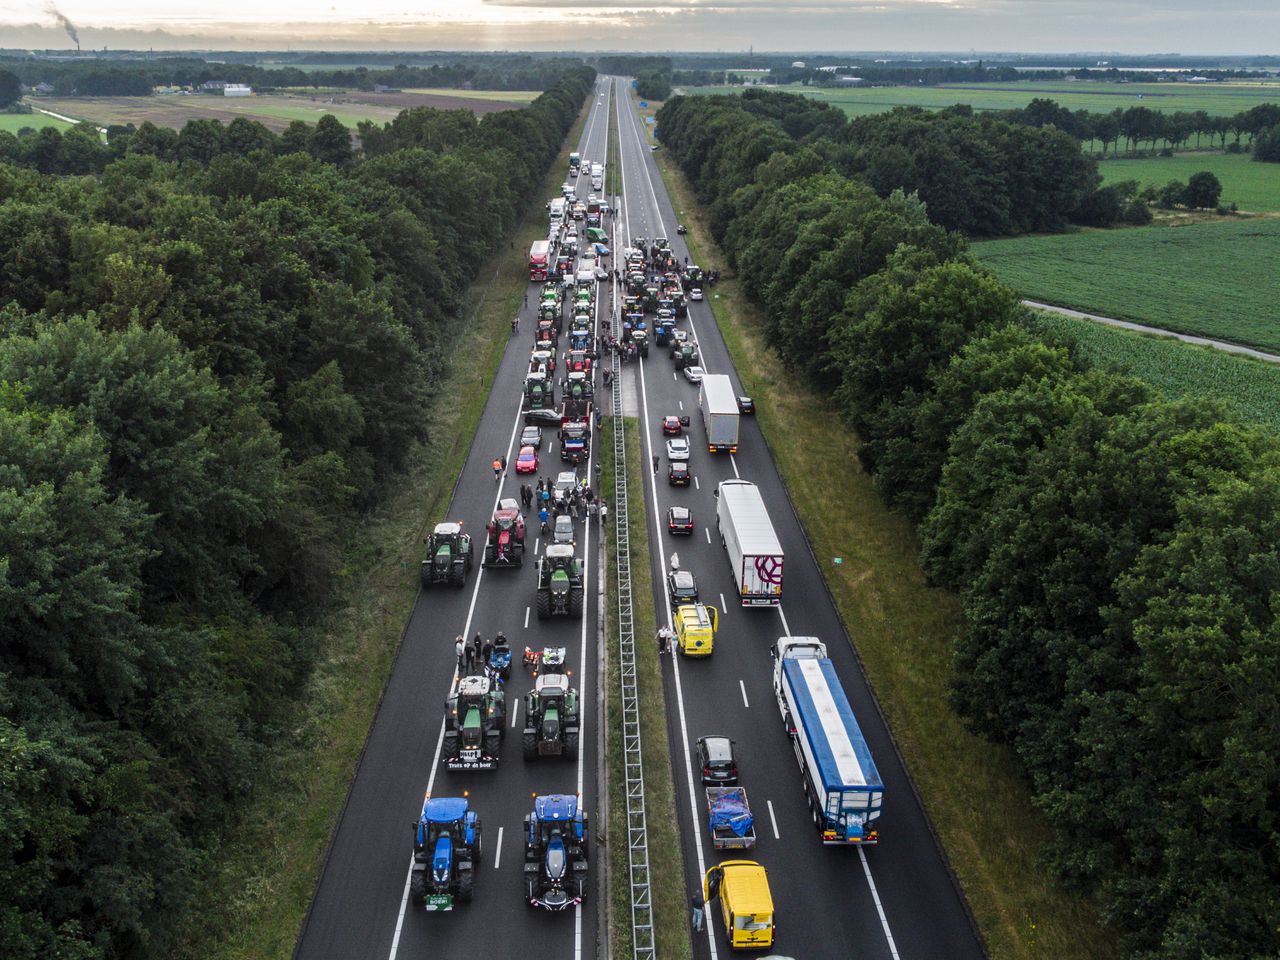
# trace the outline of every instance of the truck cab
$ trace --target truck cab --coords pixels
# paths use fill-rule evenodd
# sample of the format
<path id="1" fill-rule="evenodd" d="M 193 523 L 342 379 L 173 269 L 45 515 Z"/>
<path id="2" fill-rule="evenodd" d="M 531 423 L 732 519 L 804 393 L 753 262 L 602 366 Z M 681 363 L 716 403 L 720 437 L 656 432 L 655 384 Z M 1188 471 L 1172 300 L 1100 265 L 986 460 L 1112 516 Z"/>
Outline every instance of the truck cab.
<path id="1" fill-rule="evenodd" d="M 700 603 L 682 605 L 676 609 L 674 619 L 677 649 L 682 655 L 696 657 L 709 656 L 713 653 L 714 641 L 718 627 L 718 611 L 715 607 Z"/>
<path id="2" fill-rule="evenodd" d="M 742 950 L 756 950 L 771 947 L 773 943 L 774 909 L 766 869 L 754 860 L 729 860 L 718 864 L 707 871 L 704 877 L 704 900 L 709 910 L 712 903 L 718 900 L 730 948 Z"/>

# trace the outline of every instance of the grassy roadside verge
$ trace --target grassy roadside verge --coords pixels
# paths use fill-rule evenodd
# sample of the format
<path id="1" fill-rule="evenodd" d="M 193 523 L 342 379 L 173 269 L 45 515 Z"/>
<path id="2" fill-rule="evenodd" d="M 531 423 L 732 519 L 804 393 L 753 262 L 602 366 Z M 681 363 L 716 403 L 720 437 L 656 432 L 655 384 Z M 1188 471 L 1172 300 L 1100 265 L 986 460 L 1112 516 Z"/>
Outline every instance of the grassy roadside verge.
<path id="1" fill-rule="evenodd" d="M 746 298 L 710 235 L 687 180 L 658 150 L 658 164 L 687 233 L 692 260 L 725 271 L 707 297 L 745 388 L 757 400 L 758 418 L 839 611 L 955 873 L 994 960 L 1048 956 L 1061 960 L 1102 960 L 1116 955 L 1114 944 L 1100 934 L 1097 914 L 1091 904 L 1064 894 L 1036 864 L 1036 852 L 1049 837 L 1048 826 L 1032 806 L 1012 755 L 970 734 L 947 704 L 952 639 L 959 625 L 959 608 L 953 596 L 927 587 L 917 564 L 918 545 L 910 522 L 883 507 L 870 478 L 856 466 L 857 437 L 847 430 L 831 431 L 839 415 L 828 398 L 809 391 L 789 373 L 765 343 L 762 315 Z"/>
<path id="2" fill-rule="evenodd" d="M 629 532 L 637 674 L 639 693 L 653 918 L 657 956 L 687 960 L 692 956 L 683 884 L 672 880 L 684 876 L 667 735 L 662 660 L 657 657 L 652 640 L 656 631 L 649 560 L 647 513 L 643 493 L 642 457 L 638 420 L 626 419 L 626 463 L 629 498 Z M 631 955 L 632 941 L 621 703 L 618 694 L 620 674 L 616 645 L 618 640 L 616 597 L 611 588 L 606 620 L 608 702 L 606 748 L 609 807 L 607 819 L 611 920 L 609 924 L 610 953 L 617 960 Z M 601 439 L 602 491 L 613 491 L 616 470 L 610 422 Z M 617 582 L 616 540 L 610 528 L 606 535 L 609 556 L 608 581 L 611 586 Z"/>
<path id="3" fill-rule="evenodd" d="M 506 247 L 497 251 L 483 267 L 467 298 L 474 309 L 450 354 L 454 360 L 450 379 L 426 412 L 431 440 L 419 449 L 398 490 L 366 524 L 343 558 L 344 582 L 333 612 L 320 624 L 322 653 L 288 738 L 263 762 L 264 779 L 237 832 L 202 868 L 202 888 L 184 925 L 174 957 L 183 960 L 241 960 L 289 957 L 324 861 L 327 848 L 416 596 L 423 535 L 441 518 L 468 451 L 509 337 L 509 325 L 529 281 L 523 251 L 545 233 L 542 206 L 534 201 Z M 590 105 L 589 101 L 542 185 L 545 196 L 556 195 L 567 165 L 569 145 L 578 143 Z"/>

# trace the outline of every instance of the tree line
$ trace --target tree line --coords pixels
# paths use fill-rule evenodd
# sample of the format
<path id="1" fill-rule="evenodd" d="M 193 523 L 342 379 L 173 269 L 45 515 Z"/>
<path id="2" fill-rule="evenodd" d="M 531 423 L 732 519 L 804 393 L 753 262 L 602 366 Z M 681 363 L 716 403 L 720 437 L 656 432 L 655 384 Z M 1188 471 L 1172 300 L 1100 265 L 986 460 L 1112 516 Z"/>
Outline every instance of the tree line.
<path id="1" fill-rule="evenodd" d="M 1115 154 L 1122 137 L 1129 152 L 1139 151 L 1146 142 L 1154 153 L 1157 143 L 1166 143 L 1170 149 L 1183 149 L 1195 138 L 1195 148 L 1200 148 L 1203 140 L 1227 150 L 1227 136 L 1233 137 L 1233 146 L 1238 149 L 1245 134 L 1255 139 L 1280 127 L 1280 105 L 1272 103 L 1259 104 L 1230 116 L 1212 116 L 1205 111 L 1177 111 L 1168 113 L 1142 106 L 1132 106 L 1102 113 L 1081 110 L 1071 111 L 1049 98 L 1035 98 L 1026 107 L 999 112 L 998 116 L 1013 122 L 1036 127 L 1052 126 L 1085 143 L 1098 141 L 1105 157 L 1109 146 Z"/>
<path id="2" fill-rule="evenodd" d="M 8 959 L 162 957 L 210 857 L 256 787 L 271 744 L 290 735 L 292 712 L 316 656 L 317 617 L 333 600 L 345 545 L 366 511 L 380 503 L 427 434 L 425 411 L 441 389 L 450 347 L 462 331 L 467 283 L 531 202 L 592 86 L 594 71 L 581 66 L 523 110 L 475 116 L 417 108 L 380 130 L 370 155 L 352 152 L 350 134 L 330 117 L 279 136 L 256 123 L 196 121 L 177 132 L 145 126 L 103 145 L 75 130 L 60 137 L 0 135 L 0 620 L 0 954 Z M 91 176 L 63 172 L 73 155 Z"/>
<path id="3" fill-rule="evenodd" d="M 768 338 L 794 373 L 830 395 L 861 442 L 859 455 L 886 501 L 916 522 L 927 577 L 960 597 L 964 622 L 953 642 L 953 705 L 978 734 L 1011 748 L 1054 835 L 1042 858 L 1065 887 L 1093 899 L 1128 960 L 1251 960 L 1280 953 L 1276 892 L 1280 885 L 1275 823 L 1280 810 L 1280 447 L 1275 434 L 1243 423 L 1214 400 L 1168 397 L 1122 372 L 1090 366 L 1070 342 L 1043 337 L 1012 291 L 975 264 L 961 235 L 939 224 L 921 193 L 875 188 L 812 134 L 830 124 L 821 111 L 797 102 L 798 119 L 733 98 L 695 97 L 668 100 L 657 116 L 659 138 L 689 179 L 748 295 L 763 307 Z M 921 128 L 893 120 L 872 132 L 917 137 Z M 994 182 L 972 200 L 991 204 L 1004 190 Z M 854 121 L 845 145 L 857 150 L 866 127 Z M 905 163 L 917 147 L 899 143 Z"/>
<path id="4" fill-rule="evenodd" d="M 95 59 L 49 61 L 32 57 L 0 57 L 0 70 L 15 74 L 28 88 L 47 82 L 58 96 L 148 96 L 156 86 L 195 86 L 211 81 L 249 84 L 259 91 L 291 87 L 334 87 L 372 91 L 375 85 L 395 87 L 437 87 L 506 90 L 549 90 L 565 76 L 583 65 L 580 58 L 501 54 L 491 54 L 459 62 L 424 65 L 396 63 L 383 70 L 364 67 L 303 70 L 293 66 L 265 67 L 249 63 L 212 62 L 192 57 L 163 57 L 146 61 Z"/>

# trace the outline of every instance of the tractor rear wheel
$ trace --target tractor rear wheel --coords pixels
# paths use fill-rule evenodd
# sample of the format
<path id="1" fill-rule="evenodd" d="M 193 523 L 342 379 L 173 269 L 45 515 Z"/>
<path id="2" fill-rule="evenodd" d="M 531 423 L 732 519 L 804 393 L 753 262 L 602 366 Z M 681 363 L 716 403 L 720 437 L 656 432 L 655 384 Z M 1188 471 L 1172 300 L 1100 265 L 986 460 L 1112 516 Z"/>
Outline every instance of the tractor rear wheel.
<path id="1" fill-rule="evenodd" d="M 566 731 L 564 738 L 564 751 L 566 756 L 570 759 L 577 759 L 579 748 L 579 733 L 576 729 L 571 731 Z"/>
<path id="2" fill-rule="evenodd" d="M 550 618 L 551 614 L 551 597 L 549 591 L 540 589 L 537 593 L 536 600 L 536 609 L 538 620 L 546 620 Z"/>
<path id="3" fill-rule="evenodd" d="M 442 756 L 447 760 L 453 759 L 457 756 L 458 744 L 457 733 L 446 733 L 443 738 L 442 745 Z"/>
<path id="4" fill-rule="evenodd" d="M 467 869 L 460 869 L 458 879 L 458 899 L 462 902 L 471 902 L 473 898 L 473 870 L 468 867 Z"/>
<path id="5" fill-rule="evenodd" d="M 568 601 L 568 612 L 571 618 L 576 619 L 581 619 L 583 615 L 585 593 L 582 587 L 578 587 L 571 590 Z"/>
<path id="6" fill-rule="evenodd" d="M 501 734 L 500 730 L 491 729 L 486 732 L 485 739 L 486 752 L 491 758 L 498 759 L 501 751 Z"/>
<path id="7" fill-rule="evenodd" d="M 432 585 L 432 574 L 429 565 L 425 565 L 421 568 L 420 577 L 421 584 L 424 589 L 429 589 Z"/>
<path id="8" fill-rule="evenodd" d="M 451 569 L 450 576 L 450 582 L 456 587 L 460 588 L 464 585 L 466 576 L 466 569 L 464 563 L 460 562 L 455 562 Z"/>
<path id="9" fill-rule="evenodd" d="M 523 735 L 522 742 L 523 756 L 526 761 L 533 760 L 537 758 L 537 740 L 536 733 L 532 731 L 526 730 Z"/>

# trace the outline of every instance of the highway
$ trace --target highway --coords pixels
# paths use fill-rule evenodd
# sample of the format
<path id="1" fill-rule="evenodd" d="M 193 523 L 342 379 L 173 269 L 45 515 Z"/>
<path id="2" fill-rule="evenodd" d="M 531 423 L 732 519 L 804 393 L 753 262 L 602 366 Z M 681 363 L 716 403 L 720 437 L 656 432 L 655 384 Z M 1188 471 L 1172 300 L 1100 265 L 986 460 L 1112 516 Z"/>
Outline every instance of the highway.
<path id="1" fill-rule="evenodd" d="M 509 342 L 447 515 L 471 533 L 477 561 L 462 590 L 442 585 L 420 591 L 333 839 L 295 950 L 298 960 L 388 960 L 429 957 L 552 957 L 591 960 L 597 956 L 601 927 L 595 890 L 603 868 L 593 845 L 589 892 L 584 905 L 558 914 L 529 909 L 524 902 L 522 825 L 535 793 L 579 793 L 591 817 L 592 834 L 604 819 L 596 809 L 600 702 L 597 694 L 599 537 L 595 522 L 577 524 L 577 555 L 586 559 L 587 605 L 582 620 L 559 617 L 541 623 L 533 612 L 539 544 L 536 516 L 530 518 L 524 566 L 516 569 L 481 568 L 486 524 L 499 497 L 518 498 L 522 480 L 513 473 L 521 427 L 521 388 L 533 343 L 534 313 L 541 284 L 531 284 L 519 331 Z M 445 701 L 456 679 L 455 636 L 492 638 L 500 629 L 509 637 L 515 660 L 506 693 L 509 726 L 497 771 L 449 772 L 440 763 Z M 476 872 L 474 901 L 445 914 L 415 910 L 407 896 L 413 832 L 426 792 L 441 798 L 465 793 L 483 821 L 484 854 Z M 579 760 L 544 758 L 530 764 L 521 757 L 521 698 L 532 686 L 531 673 L 521 668 L 520 653 L 525 647 L 566 646 L 568 667 L 583 698 Z M 608 80 L 599 80 L 579 148 L 585 163 L 607 161 Z M 539 474 L 552 479 L 562 468 L 553 430 L 545 429 Z M 496 483 L 490 463 L 501 454 L 508 458 L 506 475 Z M 594 477 L 594 442 L 591 461 L 578 467 L 580 475 Z"/>
<path id="2" fill-rule="evenodd" d="M 741 776 L 756 820 L 757 846 L 749 855 L 767 867 L 776 911 L 775 953 L 809 960 L 858 958 L 976 960 L 985 955 L 863 676 L 767 446 L 753 418 L 744 416 L 737 455 L 708 454 L 699 417 L 697 388 L 675 372 L 665 348 L 653 348 L 648 359 L 623 365 L 624 405 L 636 411 L 642 423 L 645 467 L 655 454 L 662 459 L 657 475 L 645 468 L 655 606 L 659 622 L 671 623 L 665 578 L 670 551 L 678 551 L 681 566 L 696 573 L 702 600 L 722 608 L 713 656 L 702 661 L 670 657 L 664 664 L 666 700 L 687 890 L 699 889 L 702 872 L 716 860 L 734 858 L 714 852 L 707 835 L 701 782 L 695 777 L 692 756 L 697 737 L 715 733 L 735 739 Z M 865 849 L 822 846 L 810 818 L 798 769 L 771 687 L 769 647 L 779 635 L 813 635 L 825 640 L 886 786 L 879 844 Z M 727 559 L 715 531 L 715 484 L 737 476 L 758 484 L 787 557 L 781 607 L 745 609 L 739 605 Z M 689 252 L 676 231 L 677 219 L 623 81 L 613 85 L 620 120 L 621 208 L 614 222 L 616 251 L 635 237 L 667 236 L 680 260 Z M 701 344 L 701 364 L 709 373 L 729 373 L 739 394 L 742 388 L 707 303 L 691 303 L 689 317 L 679 323 Z M 662 416 L 689 415 L 694 487 L 668 486 Z M 710 927 L 695 937 L 695 956 L 718 958 L 729 954 L 716 910 L 709 910 Z M 674 537 L 665 530 L 665 510 L 671 503 L 692 507 L 696 528 L 692 537 Z M 658 655 L 656 642 L 637 637 L 639 654 Z M 982 816 L 982 784 L 973 784 L 974 816 Z"/>

